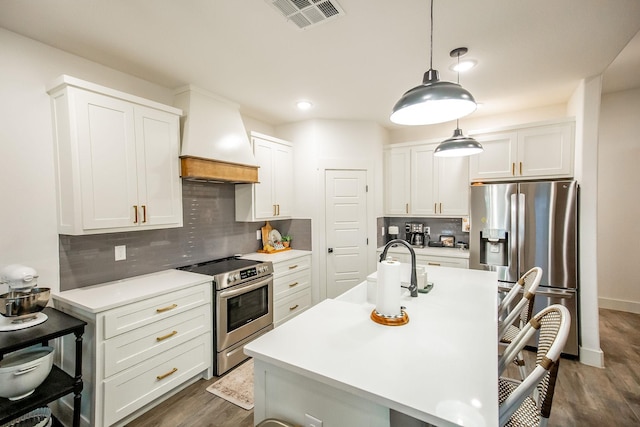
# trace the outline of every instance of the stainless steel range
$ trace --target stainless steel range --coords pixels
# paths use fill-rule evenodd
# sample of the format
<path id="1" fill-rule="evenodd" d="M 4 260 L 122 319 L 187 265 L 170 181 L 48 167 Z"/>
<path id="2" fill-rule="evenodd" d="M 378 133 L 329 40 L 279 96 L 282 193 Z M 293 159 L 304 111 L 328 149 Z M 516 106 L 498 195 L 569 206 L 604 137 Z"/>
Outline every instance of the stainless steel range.
<path id="1" fill-rule="evenodd" d="M 230 257 L 182 267 L 178 269 L 212 276 L 215 298 L 213 318 L 214 322 L 214 345 L 215 351 L 213 363 L 215 375 L 220 376 L 249 357 L 243 353 L 244 345 L 273 328 L 273 267 L 271 262 L 261 262 Z"/>

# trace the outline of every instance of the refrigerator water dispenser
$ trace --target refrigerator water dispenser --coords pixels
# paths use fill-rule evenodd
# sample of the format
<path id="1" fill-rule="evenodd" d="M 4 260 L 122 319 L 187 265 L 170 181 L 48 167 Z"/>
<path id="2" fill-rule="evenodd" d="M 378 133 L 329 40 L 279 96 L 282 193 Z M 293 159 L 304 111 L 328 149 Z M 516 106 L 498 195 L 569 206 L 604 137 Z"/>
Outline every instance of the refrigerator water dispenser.
<path id="1" fill-rule="evenodd" d="M 498 266 L 508 266 L 508 233 L 503 229 L 482 229 L 480 235 L 480 264 Z"/>

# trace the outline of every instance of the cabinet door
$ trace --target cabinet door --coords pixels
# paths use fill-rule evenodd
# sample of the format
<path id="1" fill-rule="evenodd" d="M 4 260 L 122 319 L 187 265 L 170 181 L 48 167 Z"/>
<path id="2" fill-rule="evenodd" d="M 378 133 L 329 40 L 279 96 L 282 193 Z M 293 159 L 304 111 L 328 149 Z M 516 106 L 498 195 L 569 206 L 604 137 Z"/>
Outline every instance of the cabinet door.
<path id="1" fill-rule="evenodd" d="M 253 138 L 254 150 L 254 154 L 259 167 L 258 171 L 259 177 L 259 183 L 254 184 L 254 199 L 255 219 L 261 219 L 271 218 L 275 216 L 274 185 L 274 162 L 275 151 L 272 143 L 258 138 Z"/>
<path id="2" fill-rule="evenodd" d="M 568 123 L 534 127 L 518 131 L 518 154 L 517 175 L 525 177 L 541 177 L 572 176 L 573 162 L 573 125 Z"/>
<path id="3" fill-rule="evenodd" d="M 136 123 L 136 143 L 137 153 L 139 221 L 140 225 L 182 224 L 182 209 L 181 182 L 179 176 L 179 117 L 173 114 L 136 105 L 135 109 Z"/>
<path id="4" fill-rule="evenodd" d="M 442 157 L 436 159 L 437 183 L 437 214 L 449 216 L 469 215 L 469 174 L 468 157 Z"/>
<path id="5" fill-rule="evenodd" d="M 385 152 L 385 213 L 391 215 L 404 215 L 409 213 L 410 187 L 410 151 L 407 147 L 406 148 L 392 149 Z"/>
<path id="6" fill-rule="evenodd" d="M 292 217 L 293 199 L 293 152 L 292 147 L 281 144 L 274 144 L 274 165 L 273 170 L 276 213 L 277 217 Z"/>
<path id="7" fill-rule="evenodd" d="M 433 155 L 436 145 L 426 145 L 417 147 L 411 149 L 411 199 L 409 213 L 419 215 L 434 215 L 437 203 L 434 183 L 437 178 L 436 171 L 434 168 L 434 157 Z"/>
<path id="8" fill-rule="evenodd" d="M 480 181 L 488 179 L 500 179 L 509 178 L 515 176 L 515 164 L 517 160 L 517 132 L 502 132 L 490 134 L 473 136 L 475 139 L 482 144 L 484 151 L 479 154 L 471 156 L 470 161 L 470 178 L 474 181 Z"/>
<path id="9" fill-rule="evenodd" d="M 128 227 L 137 227 L 134 221 L 135 207 L 138 203 L 138 194 L 134 115 L 133 104 L 96 93 L 83 91 L 75 91 L 76 118 L 82 207 L 83 228 L 87 230 L 105 228 Z"/>

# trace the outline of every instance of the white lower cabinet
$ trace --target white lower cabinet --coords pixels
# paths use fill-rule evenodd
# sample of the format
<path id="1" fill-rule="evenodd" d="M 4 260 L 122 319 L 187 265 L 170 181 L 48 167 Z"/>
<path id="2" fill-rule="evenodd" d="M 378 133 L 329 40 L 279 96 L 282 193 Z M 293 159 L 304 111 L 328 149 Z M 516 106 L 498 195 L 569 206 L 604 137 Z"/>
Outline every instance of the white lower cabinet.
<path id="1" fill-rule="evenodd" d="M 174 289 L 169 292 L 93 313 L 69 301 L 54 300 L 54 305 L 62 311 L 67 312 L 88 322 L 86 334 L 89 338 L 83 341 L 83 373 L 87 379 L 83 393 L 82 422 L 93 427 L 123 425 L 143 412 L 165 399 L 195 378 L 210 378 L 212 361 L 212 283 L 200 281 L 197 285 Z M 65 350 L 74 343 L 70 339 L 62 344 Z M 129 284 L 132 288 L 137 286 L 133 278 Z"/>
<path id="2" fill-rule="evenodd" d="M 277 262 L 273 262 L 274 272 L 274 326 L 276 327 L 299 314 L 311 306 L 311 255 L 304 255 L 299 257 Z"/>
<path id="3" fill-rule="evenodd" d="M 436 255 L 420 253 L 420 249 L 416 249 L 416 264 L 419 265 L 438 266 L 456 268 L 469 268 L 468 252 L 463 252 L 456 249 L 448 249 L 430 249 L 431 252 L 436 251 L 442 252 L 442 255 Z M 396 249 L 392 248 L 387 252 L 387 256 L 390 256 L 402 263 L 411 263 L 411 258 L 410 253 L 403 246 L 402 248 Z M 379 260 L 382 250 L 378 250 L 376 260 Z M 455 252 L 455 255 L 451 252 Z"/>

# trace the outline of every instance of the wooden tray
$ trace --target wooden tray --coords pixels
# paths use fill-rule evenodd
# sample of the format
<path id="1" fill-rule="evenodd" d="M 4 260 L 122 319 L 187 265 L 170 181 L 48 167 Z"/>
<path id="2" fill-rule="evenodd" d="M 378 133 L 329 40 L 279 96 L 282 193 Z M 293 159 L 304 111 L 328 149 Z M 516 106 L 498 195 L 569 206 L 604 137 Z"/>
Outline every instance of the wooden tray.
<path id="1" fill-rule="evenodd" d="M 270 254 L 282 252 L 287 251 L 293 249 L 290 247 L 286 247 L 288 248 L 279 249 L 275 249 L 271 251 L 269 251 L 262 249 L 257 250 L 258 253 L 263 253 Z"/>

